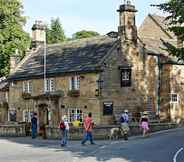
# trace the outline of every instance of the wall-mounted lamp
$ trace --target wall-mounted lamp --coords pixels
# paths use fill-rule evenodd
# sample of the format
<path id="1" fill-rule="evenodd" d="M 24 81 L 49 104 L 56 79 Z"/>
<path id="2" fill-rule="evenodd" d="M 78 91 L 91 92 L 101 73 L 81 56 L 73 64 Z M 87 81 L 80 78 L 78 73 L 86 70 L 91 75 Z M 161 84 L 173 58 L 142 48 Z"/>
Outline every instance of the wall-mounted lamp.
<path id="1" fill-rule="evenodd" d="M 84 79 L 86 77 L 82 75 L 81 74 L 80 79 Z"/>
<path id="2" fill-rule="evenodd" d="M 64 109 L 65 107 L 65 105 L 61 105 L 61 109 Z"/>

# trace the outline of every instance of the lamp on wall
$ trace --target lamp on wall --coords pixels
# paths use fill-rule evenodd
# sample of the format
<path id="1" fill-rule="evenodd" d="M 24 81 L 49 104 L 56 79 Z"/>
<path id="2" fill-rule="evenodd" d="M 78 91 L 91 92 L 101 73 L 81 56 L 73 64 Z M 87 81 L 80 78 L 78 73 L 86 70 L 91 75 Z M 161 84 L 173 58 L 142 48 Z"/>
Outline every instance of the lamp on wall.
<path id="1" fill-rule="evenodd" d="M 86 77 L 84 75 L 80 75 L 80 79 L 84 79 Z"/>
<path id="2" fill-rule="evenodd" d="M 61 105 L 61 109 L 65 109 L 65 105 Z"/>

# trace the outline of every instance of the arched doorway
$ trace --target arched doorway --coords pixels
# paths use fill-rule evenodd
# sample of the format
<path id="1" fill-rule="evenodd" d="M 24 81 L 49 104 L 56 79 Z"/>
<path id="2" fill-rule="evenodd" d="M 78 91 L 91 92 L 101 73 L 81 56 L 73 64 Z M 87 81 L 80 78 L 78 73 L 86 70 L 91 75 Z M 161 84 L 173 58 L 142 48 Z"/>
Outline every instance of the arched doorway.
<path id="1" fill-rule="evenodd" d="M 39 134 L 44 137 L 45 137 L 45 129 L 46 125 L 50 124 L 49 123 L 48 114 L 49 116 L 48 105 L 46 104 L 40 104 L 38 107 L 38 115 L 39 129 Z"/>

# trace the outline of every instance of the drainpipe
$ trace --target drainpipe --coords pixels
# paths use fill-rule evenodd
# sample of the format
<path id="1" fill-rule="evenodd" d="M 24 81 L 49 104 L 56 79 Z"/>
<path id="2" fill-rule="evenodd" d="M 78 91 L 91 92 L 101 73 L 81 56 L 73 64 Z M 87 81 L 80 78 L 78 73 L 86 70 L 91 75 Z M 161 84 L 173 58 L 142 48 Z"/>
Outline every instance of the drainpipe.
<path id="1" fill-rule="evenodd" d="M 158 116 L 159 118 L 160 113 L 160 111 L 161 97 L 160 91 L 161 87 L 161 70 L 162 66 L 161 61 L 161 54 L 156 54 L 150 53 L 147 55 L 154 56 L 156 57 L 157 67 L 157 73 L 158 71 L 157 76 L 157 85 L 156 89 L 157 97 L 157 104 L 156 113 Z"/>
<path id="2" fill-rule="evenodd" d="M 159 117 L 160 114 L 160 108 L 161 98 L 160 94 L 161 82 L 161 71 L 162 65 L 161 64 L 160 55 L 157 55 L 156 59 L 157 58 L 158 73 L 157 82 L 157 112 L 156 112 Z"/>

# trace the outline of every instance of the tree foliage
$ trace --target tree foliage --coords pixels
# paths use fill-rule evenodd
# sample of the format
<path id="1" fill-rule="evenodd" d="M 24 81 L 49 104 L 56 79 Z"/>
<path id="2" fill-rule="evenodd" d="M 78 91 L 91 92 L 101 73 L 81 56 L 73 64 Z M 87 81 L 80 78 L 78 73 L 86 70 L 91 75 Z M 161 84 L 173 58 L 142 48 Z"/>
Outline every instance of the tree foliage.
<path id="1" fill-rule="evenodd" d="M 20 56 L 23 57 L 27 48 L 28 48 L 30 44 L 30 40 L 28 32 L 27 34 L 23 29 L 23 25 L 26 23 L 26 18 L 22 15 L 22 11 L 23 7 L 20 1 L 21 0 L 0 0 L 0 77 L 1 77 L 8 74 L 10 68 L 9 64 L 10 56 L 15 53 L 15 50 L 18 49 L 19 53 Z"/>
<path id="2" fill-rule="evenodd" d="M 54 19 L 52 19 L 51 22 L 50 26 L 47 26 L 46 31 L 47 43 L 50 44 L 59 43 L 65 41 L 66 39 L 64 31 L 60 22 L 60 19 L 58 18 Z"/>
<path id="3" fill-rule="evenodd" d="M 73 34 L 73 39 L 79 39 L 92 37 L 97 36 L 100 34 L 94 31 L 91 31 L 83 30 L 78 32 L 77 32 Z"/>
<path id="4" fill-rule="evenodd" d="M 174 33 L 178 39 L 182 42 L 184 41 L 184 0 L 169 0 L 168 2 L 160 4 L 161 5 L 153 5 L 155 6 L 161 10 L 167 13 L 168 13 L 168 15 L 166 19 L 168 23 L 168 30 Z M 166 49 L 169 53 L 170 54 L 177 57 L 178 59 L 184 61 L 184 49 L 181 45 L 181 47 L 176 47 L 173 45 L 167 42 L 164 42 L 163 40 L 163 42 L 166 47 Z"/>

